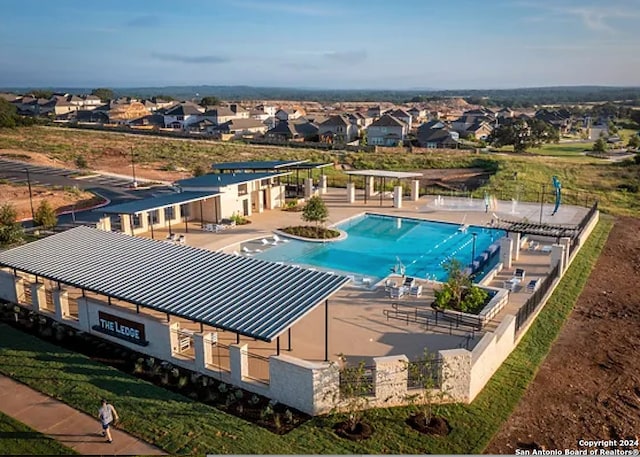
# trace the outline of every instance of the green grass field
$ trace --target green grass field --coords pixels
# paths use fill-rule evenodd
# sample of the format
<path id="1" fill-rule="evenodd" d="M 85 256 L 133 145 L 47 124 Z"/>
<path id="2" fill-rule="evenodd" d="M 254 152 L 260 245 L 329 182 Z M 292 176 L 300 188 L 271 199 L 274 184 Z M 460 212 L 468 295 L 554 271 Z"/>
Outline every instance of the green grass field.
<path id="1" fill-rule="evenodd" d="M 62 445 L 56 441 L 34 430 L 22 423 L 4 414 L 0 413 L 0 454 L 5 455 L 56 455 L 77 454 L 75 451 Z"/>
<path id="2" fill-rule="evenodd" d="M 376 431 L 372 438 L 359 444 L 335 437 L 331 427 L 342 418 L 336 416 L 315 418 L 285 436 L 279 436 L 209 406 L 196 402 L 153 385 L 4 325 L 0 326 L 0 372 L 11 376 L 82 411 L 92 413 L 98 400 L 107 396 L 119 409 L 125 430 L 173 454 L 233 453 L 240 454 L 264 453 L 339 454 L 348 453 L 369 454 L 480 453 L 518 402 L 559 332 L 563 323 L 585 284 L 612 227 L 612 220 L 606 219 L 600 222 L 559 285 L 551 299 L 523 340 L 471 405 L 446 405 L 439 412 L 448 419 L 454 430 L 447 438 L 426 437 L 412 430 L 403 422 L 412 411 L 409 407 L 385 409 L 370 412 L 366 414 Z"/>

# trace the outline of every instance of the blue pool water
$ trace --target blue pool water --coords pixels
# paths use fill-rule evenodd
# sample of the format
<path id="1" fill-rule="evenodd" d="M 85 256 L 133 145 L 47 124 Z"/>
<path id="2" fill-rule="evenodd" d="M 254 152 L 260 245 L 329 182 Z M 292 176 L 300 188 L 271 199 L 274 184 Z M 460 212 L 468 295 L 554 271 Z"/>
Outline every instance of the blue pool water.
<path id="1" fill-rule="evenodd" d="M 441 264 L 452 257 L 457 258 L 465 267 L 471 264 L 473 252 L 473 233 L 476 233 L 475 254 L 478 260 L 487 249 L 505 235 L 505 231 L 470 225 L 466 233 L 458 231 L 460 225 L 368 214 L 344 222 L 337 227 L 347 232 L 348 236 L 345 240 L 327 243 L 316 243 L 293 240 L 268 249 L 255 256 L 261 259 L 317 267 L 335 272 L 362 275 L 378 280 L 387 276 L 401 264 L 405 269 L 406 275 L 424 279 L 445 280 L 447 275 Z M 476 277 L 481 277 L 498 258 L 496 254 L 488 263 L 481 267 Z"/>

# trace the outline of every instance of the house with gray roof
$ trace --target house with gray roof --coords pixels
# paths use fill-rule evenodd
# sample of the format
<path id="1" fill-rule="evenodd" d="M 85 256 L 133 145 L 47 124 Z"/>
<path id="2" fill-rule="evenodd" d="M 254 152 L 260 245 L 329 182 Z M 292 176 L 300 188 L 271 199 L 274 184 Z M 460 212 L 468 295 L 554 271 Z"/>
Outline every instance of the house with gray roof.
<path id="1" fill-rule="evenodd" d="M 410 114 L 406 111 L 402 109 L 397 109 L 391 111 L 387 113 L 395 118 L 400 120 L 404 122 L 404 123 L 408 125 L 408 129 L 411 131 L 413 118 L 411 114 Z"/>
<path id="2" fill-rule="evenodd" d="M 279 121 L 276 126 L 265 133 L 265 138 L 275 142 L 296 141 L 317 141 L 318 137 L 318 126 L 305 120 L 301 121 Z"/>
<path id="3" fill-rule="evenodd" d="M 420 147 L 429 148 L 457 148 L 459 140 L 459 134 L 446 127 L 445 124 L 439 121 L 431 121 L 420 126 L 417 130 L 417 139 Z"/>
<path id="4" fill-rule="evenodd" d="M 386 114 L 379 119 L 373 122 L 367 129 L 367 142 L 369 145 L 393 147 L 393 146 L 397 146 L 404 141 L 408 132 L 408 125 L 402 121 L 390 115 Z"/>
<path id="5" fill-rule="evenodd" d="M 320 141 L 335 144 L 344 144 L 349 143 L 357 139 L 359 133 L 358 126 L 354 123 L 345 115 L 334 115 L 318 125 L 318 134 L 320 138 Z"/>
<path id="6" fill-rule="evenodd" d="M 199 121 L 204 110 L 203 108 L 196 104 L 191 102 L 181 102 L 166 110 L 164 117 L 165 127 L 177 129 L 186 129 L 191 124 Z"/>

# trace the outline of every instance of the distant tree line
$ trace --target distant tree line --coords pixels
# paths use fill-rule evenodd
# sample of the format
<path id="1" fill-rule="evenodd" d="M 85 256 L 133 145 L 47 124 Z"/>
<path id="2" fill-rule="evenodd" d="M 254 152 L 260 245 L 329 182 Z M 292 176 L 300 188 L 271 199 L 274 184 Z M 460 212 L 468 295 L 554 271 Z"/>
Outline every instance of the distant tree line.
<path id="1" fill-rule="evenodd" d="M 21 116 L 17 114 L 17 108 L 6 100 L 0 98 L 0 128 L 15 128 L 15 127 L 32 125 L 36 122 L 33 118 Z"/>

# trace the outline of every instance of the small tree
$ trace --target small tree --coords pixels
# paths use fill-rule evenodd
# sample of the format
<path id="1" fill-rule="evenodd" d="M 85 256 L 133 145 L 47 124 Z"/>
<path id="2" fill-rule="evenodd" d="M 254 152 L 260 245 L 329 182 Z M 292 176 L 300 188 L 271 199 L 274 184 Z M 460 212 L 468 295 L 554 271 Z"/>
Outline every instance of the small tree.
<path id="1" fill-rule="evenodd" d="M 95 88 L 91 93 L 91 95 L 93 95 L 97 97 L 102 101 L 104 101 L 109 100 L 114 98 L 114 93 L 111 89 L 107 88 Z"/>
<path id="2" fill-rule="evenodd" d="M 201 99 L 200 104 L 200 105 L 204 107 L 207 106 L 212 106 L 219 105 L 220 101 L 221 100 L 217 97 L 213 96 L 206 96 Z"/>
<path id="3" fill-rule="evenodd" d="M 24 233 L 21 225 L 17 221 L 17 212 L 14 206 L 8 202 L 0 206 L 0 245 L 7 245 L 17 243 L 23 239 Z"/>
<path id="4" fill-rule="evenodd" d="M 593 153 L 594 152 L 601 153 L 605 153 L 607 149 L 607 145 L 604 139 L 602 138 L 598 138 L 600 139 L 596 140 L 592 148 Z"/>
<path id="5" fill-rule="evenodd" d="M 47 229 L 50 229 L 56 226 L 57 222 L 57 218 L 53 209 L 47 200 L 43 200 L 38 207 L 35 213 L 34 218 L 34 225 L 43 227 Z"/>
<path id="6" fill-rule="evenodd" d="M 629 138 L 628 145 L 629 148 L 636 149 L 640 147 L 640 135 L 639 137 L 636 133 Z"/>
<path id="7" fill-rule="evenodd" d="M 206 174 L 206 172 L 203 166 L 201 165 L 197 165 L 194 169 L 193 173 L 194 177 L 197 177 L 202 176 Z"/>
<path id="8" fill-rule="evenodd" d="M 319 224 L 324 224 L 328 217 L 328 210 L 323 200 L 318 196 L 312 196 L 309 200 L 303 209 L 302 215 L 302 219 L 307 222 L 315 222 L 316 228 L 317 233 L 319 233 Z"/>
<path id="9" fill-rule="evenodd" d="M 470 276 L 464 273 L 461 262 L 456 259 L 451 259 L 443 265 L 448 274 L 448 279 L 439 290 L 434 291 L 435 298 L 434 305 L 440 309 L 452 309 L 465 312 L 476 310 L 484 304 L 489 296 L 487 291 L 474 285 Z"/>
<path id="10" fill-rule="evenodd" d="M 358 424 L 362 422 L 365 409 L 369 402 L 368 396 L 370 395 L 373 388 L 372 379 L 367 376 L 367 368 L 364 361 L 360 361 L 356 366 L 348 366 L 345 356 L 341 355 L 340 358 L 344 365 L 340 373 L 340 397 L 343 401 L 343 407 L 348 417 L 346 422 L 349 432 L 354 432 Z"/>
<path id="11" fill-rule="evenodd" d="M 77 168 L 84 169 L 88 167 L 88 164 L 86 158 L 82 155 L 77 155 L 74 162 Z"/>

